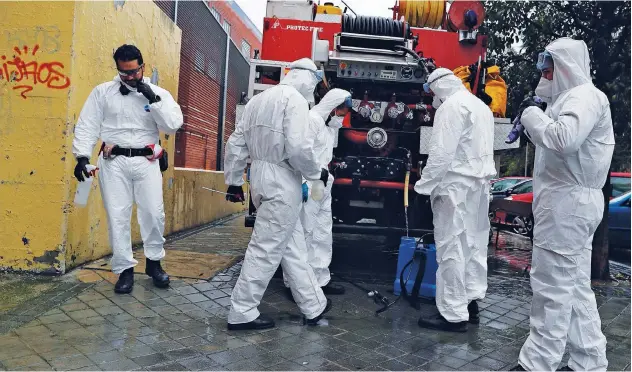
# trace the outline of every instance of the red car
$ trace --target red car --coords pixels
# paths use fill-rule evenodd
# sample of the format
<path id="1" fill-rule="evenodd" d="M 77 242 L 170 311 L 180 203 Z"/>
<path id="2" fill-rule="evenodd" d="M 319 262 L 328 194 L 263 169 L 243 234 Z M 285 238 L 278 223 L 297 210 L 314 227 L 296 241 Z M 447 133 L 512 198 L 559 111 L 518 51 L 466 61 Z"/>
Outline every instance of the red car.
<path id="1" fill-rule="evenodd" d="M 612 194 L 610 199 L 617 197 L 626 193 L 631 190 L 631 173 L 621 172 L 611 172 L 610 177 L 611 175 Z M 506 199 L 519 202 L 533 203 L 533 192 L 529 192 L 527 193 L 511 195 Z"/>

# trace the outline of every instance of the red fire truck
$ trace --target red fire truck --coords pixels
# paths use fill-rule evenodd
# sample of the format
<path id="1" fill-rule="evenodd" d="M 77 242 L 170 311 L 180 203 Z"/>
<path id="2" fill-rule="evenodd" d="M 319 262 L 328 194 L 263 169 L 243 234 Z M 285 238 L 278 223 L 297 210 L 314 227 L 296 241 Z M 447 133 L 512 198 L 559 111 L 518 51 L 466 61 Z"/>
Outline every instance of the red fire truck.
<path id="1" fill-rule="evenodd" d="M 495 114 L 495 150 L 515 148 L 519 143 L 508 145 L 503 142 L 512 127 L 509 120 L 503 117 L 506 104 L 506 85 L 503 96 L 490 95 L 486 56 L 487 37 L 477 32 L 484 18 L 484 9 L 480 1 L 455 1 L 450 3 L 435 0 L 409 1 L 399 0 L 392 9 L 393 18 L 356 15 L 349 7 L 342 9 L 330 3 L 318 4 L 313 1 L 269 1 L 264 25 L 262 49 L 251 61 L 249 91 L 243 95 L 246 100 L 279 82 L 285 75 L 290 62 L 305 57 L 310 58 L 323 70 L 329 86 L 347 90 L 352 93 L 353 109 L 346 118 L 339 135 L 330 169 L 335 178 L 332 194 L 332 210 L 335 232 L 405 236 L 407 224 L 411 236 L 418 236 L 432 229 L 432 215 L 428 198 L 412 191 L 427 158 L 433 121 L 432 97 L 424 93 L 422 86 L 431 72 L 439 66 L 455 70 L 465 66 L 470 72 L 463 80 L 466 86 L 492 107 L 500 107 Z M 256 211 L 251 202 L 245 226 L 254 226 Z M 238 120 L 244 105 L 239 104 L 236 115 Z M 405 209 L 405 197 L 409 206 Z"/>

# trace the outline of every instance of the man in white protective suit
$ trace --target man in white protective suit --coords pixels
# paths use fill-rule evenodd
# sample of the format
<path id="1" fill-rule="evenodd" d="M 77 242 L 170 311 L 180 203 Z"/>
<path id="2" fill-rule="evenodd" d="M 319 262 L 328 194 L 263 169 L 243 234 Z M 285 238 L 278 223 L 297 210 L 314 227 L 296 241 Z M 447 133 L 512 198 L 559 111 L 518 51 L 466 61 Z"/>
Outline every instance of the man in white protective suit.
<path id="1" fill-rule="evenodd" d="M 329 267 L 332 257 L 332 230 L 331 189 L 335 178 L 330 174 L 323 198 L 317 201 L 308 196 L 312 186 L 312 182 L 303 179 L 303 200 L 304 204 L 300 214 L 300 221 L 303 226 L 308 254 L 308 260 L 324 293 L 330 295 L 343 294 L 345 290 L 343 286 L 331 282 Z M 318 156 L 321 167 L 327 169 L 333 157 L 333 150 L 344 118 L 352 106 L 351 94 L 347 91 L 340 89 L 333 89 L 326 93 L 320 102 L 310 110 L 310 126 L 312 131 L 316 133 L 314 149 Z M 290 288 L 288 279 L 284 274 L 285 287 Z"/>
<path id="2" fill-rule="evenodd" d="M 327 185 L 329 174 L 327 170 L 322 168 L 314 148 L 315 133 L 310 129 L 308 101 L 314 101 L 313 93 L 317 85 L 322 79 L 322 73 L 311 60 L 305 58 L 289 64 L 290 70 L 280 84 L 255 95 L 246 105 L 242 117 L 226 145 L 224 168 L 226 185 L 229 185 L 227 199 L 236 203 L 244 200 L 243 177 L 248 158 L 251 159 L 250 177 L 251 195 L 253 203 L 257 209 L 257 216 L 252 235 L 245 256 L 241 272 L 231 296 L 231 307 L 228 317 L 228 330 L 261 329 L 275 327 L 272 319 L 260 314 L 257 308 L 270 281 L 280 264 L 289 281 L 292 292 L 307 324 L 316 324 L 331 307 L 331 301 L 326 298 L 307 259 L 307 252 L 303 230 L 299 217 L 302 204 L 301 185 L 302 176 L 309 180 L 322 180 Z"/>
<path id="3" fill-rule="evenodd" d="M 496 173 L 493 157 L 494 131 L 494 119 L 491 110 L 482 101 L 467 90 L 461 81 L 449 69 L 439 68 L 430 74 L 423 90 L 434 95 L 433 105 L 436 109 L 427 163 L 415 188 L 416 193 L 430 195 L 432 209 L 438 268 L 436 276 L 436 302 L 439 314 L 432 317 L 419 319 L 418 325 L 422 327 L 457 332 L 466 332 L 468 322 L 476 324 L 480 321 L 477 301 L 484 298 L 487 287 L 487 248 L 490 225 L 488 214 L 489 208 L 489 181 Z"/>
<path id="4" fill-rule="evenodd" d="M 165 171 L 167 164 L 166 154 L 159 144 L 159 131 L 174 135 L 183 123 L 183 116 L 180 108 L 168 91 L 150 83 L 148 78 L 143 77 L 145 69 L 141 52 L 134 45 L 122 45 L 113 55 L 119 73 L 112 81 L 101 84 L 93 89 L 84 105 L 75 128 L 72 152 L 78 161 L 73 175 L 80 181 L 89 176 L 87 168 L 94 148 L 100 138 L 103 143 L 98 161 L 100 187 L 108 222 L 109 238 L 113 254 L 111 261 L 112 271 L 120 276 L 114 288 L 116 293 L 129 293 L 133 290 L 134 278 L 133 268 L 139 263 L 133 257 L 130 229 L 133 202 L 137 204 L 137 214 L 146 260 L 146 274 L 150 276 L 157 287 L 163 288 L 169 286 L 169 278 L 160 265 L 165 255 L 163 234 L 165 221 L 161 170 Z"/>
<path id="5" fill-rule="evenodd" d="M 551 42 L 539 56 L 537 67 L 543 74 L 535 94 L 541 97 L 552 97 L 545 113 L 528 103 L 522 105 L 521 121 L 528 136 L 536 146 L 533 183 L 534 241 L 530 278 L 533 295 L 530 318 L 530 334 L 520 352 L 519 365 L 513 370 L 544 371 L 555 371 L 561 362 L 568 339 L 570 350 L 569 363 L 561 370 L 605 371 L 608 363 L 606 357 L 606 340 L 601 330 L 601 323 L 594 294 L 591 288 L 591 256 L 593 236 L 602 219 L 604 204 L 602 190 L 607 178 L 615 144 L 609 102 L 606 96 L 592 84 L 588 49 L 584 41 L 562 38 Z"/>

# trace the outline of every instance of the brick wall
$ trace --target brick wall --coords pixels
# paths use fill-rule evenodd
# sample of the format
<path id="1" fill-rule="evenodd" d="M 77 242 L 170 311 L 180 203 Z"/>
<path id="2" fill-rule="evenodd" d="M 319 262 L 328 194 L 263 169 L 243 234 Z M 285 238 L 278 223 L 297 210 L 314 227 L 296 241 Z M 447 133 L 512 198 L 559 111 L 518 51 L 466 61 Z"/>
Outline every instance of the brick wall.
<path id="1" fill-rule="evenodd" d="M 221 169 L 222 143 L 225 143 L 234 130 L 236 105 L 240 98 L 241 92 L 247 91 L 249 71 L 249 63 L 241 53 L 241 40 L 247 40 L 251 47 L 251 54 L 261 46 L 260 36 L 254 26 L 237 6 L 224 1 L 175 1 L 154 0 L 157 6 L 171 19 L 175 18 L 177 5 L 177 24 L 182 31 L 182 40 L 178 94 L 178 101 L 184 114 L 184 125 L 176 134 L 176 146 L 174 158 L 176 167 L 214 170 L 218 170 L 218 151 L 220 156 L 219 163 Z M 225 117 L 223 121 L 224 125 L 224 133 L 222 137 L 222 104 L 226 58 L 226 47 L 227 37 L 222 25 L 225 19 L 230 25 L 230 33 L 233 41 L 230 45 Z"/>
<path id="2" fill-rule="evenodd" d="M 257 49 L 261 50 L 261 43 L 262 37 L 261 33 L 253 22 L 260 22 L 263 20 L 252 20 L 251 22 L 235 2 L 229 1 L 215 0 L 217 1 L 208 1 L 209 7 L 210 7 L 218 12 L 220 16 L 220 22 L 222 25 L 225 19 L 231 26 L 230 29 L 230 34 L 231 38 L 239 50 L 242 51 L 242 41 L 246 41 L 250 46 L 250 56 L 247 58 L 252 58 L 254 54 L 254 50 Z"/>

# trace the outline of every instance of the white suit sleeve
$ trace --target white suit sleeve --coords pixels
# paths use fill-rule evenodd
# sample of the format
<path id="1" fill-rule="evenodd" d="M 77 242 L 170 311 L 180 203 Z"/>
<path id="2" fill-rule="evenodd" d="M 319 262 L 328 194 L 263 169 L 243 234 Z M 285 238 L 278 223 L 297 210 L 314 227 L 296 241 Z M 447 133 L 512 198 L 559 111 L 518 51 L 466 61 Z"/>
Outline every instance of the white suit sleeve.
<path id="1" fill-rule="evenodd" d="M 285 109 L 285 116 L 283 120 L 283 126 L 286 139 L 285 142 L 285 147 L 290 165 L 301 173 L 303 177 L 309 180 L 316 180 L 320 179 L 321 167 L 320 167 L 317 155 L 314 150 L 314 141 L 316 133 L 314 132 L 310 123 L 310 118 L 308 105 L 302 98 L 297 95 L 291 95 Z"/>
<path id="2" fill-rule="evenodd" d="M 243 122 L 240 120 L 236 126 L 234 131 L 229 138 L 226 144 L 224 160 L 224 176 L 226 185 L 233 186 L 240 186 L 244 184 L 243 176 L 249 156 L 249 152 L 243 132 Z"/>
<path id="3" fill-rule="evenodd" d="M 452 107 L 442 107 L 442 109 L 435 118 L 431 137 L 430 141 L 431 145 L 426 166 L 423 169 L 420 179 L 415 185 L 415 191 L 420 194 L 429 195 L 443 179 L 447 172 L 455 156 L 463 128 L 465 119 L 460 112 L 454 112 Z"/>
<path id="4" fill-rule="evenodd" d="M 169 134 L 175 134 L 177 131 L 183 124 L 183 115 L 180 107 L 169 92 L 163 89 L 160 93 L 161 100 L 152 104 L 150 111 L 157 124 L 160 131 Z"/>
<path id="5" fill-rule="evenodd" d="M 521 121 L 528 132 L 531 139 L 536 145 L 564 154 L 568 154 L 576 152 L 586 139 L 603 113 L 603 109 L 598 103 L 597 99 L 582 99 L 579 97 L 570 95 L 562 106 L 556 122 L 536 107 L 530 107 L 524 110 Z"/>
<path id="6" fill-rule="evenodd" d="M 76 158 L 83 157 L 90 159 L 94 148 L 100 136 L 101 125 L 103 121 L 103 97 L 99 87 L 95 87 L 88 97 L 81 111 L 76 125 L 74 130 L 73 147 L 72 151 Z"/>

